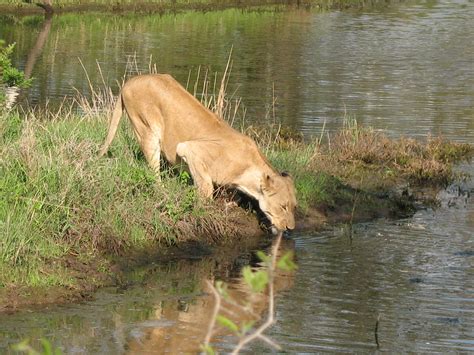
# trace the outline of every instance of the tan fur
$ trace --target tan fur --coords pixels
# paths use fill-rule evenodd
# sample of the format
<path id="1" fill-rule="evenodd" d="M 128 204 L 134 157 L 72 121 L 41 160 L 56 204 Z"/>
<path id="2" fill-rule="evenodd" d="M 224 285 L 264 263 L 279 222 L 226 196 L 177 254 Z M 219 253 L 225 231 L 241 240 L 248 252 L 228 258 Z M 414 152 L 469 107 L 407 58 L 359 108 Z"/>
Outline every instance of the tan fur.
<path id="1" fill-rule="evenodd" d="M 149 164 L 159 176 L 160 168 L 160 153 L 170 164 L 177 164 L 182 161 L 186 162 L 196 185 L 202 196 L 212 197 L 214 185 L 234 187 L 258 200 L 260 208 L 278 230 L 294 229 L 294 212 L 296 201 L 293 180 L 288 176 L 283 176 L 273 169 L 258 149 L 256 144 L 253 140 L 230 127 L 225 121 L 206 108 L 169 75 L 160 74 L 136 76 L 127 81 L 123 87 L 112 115 L 106 140 L 100 152 L 100 156 L 105 154 L 114 137 L 124 108 L 128 115 L 142 150 Z"/>

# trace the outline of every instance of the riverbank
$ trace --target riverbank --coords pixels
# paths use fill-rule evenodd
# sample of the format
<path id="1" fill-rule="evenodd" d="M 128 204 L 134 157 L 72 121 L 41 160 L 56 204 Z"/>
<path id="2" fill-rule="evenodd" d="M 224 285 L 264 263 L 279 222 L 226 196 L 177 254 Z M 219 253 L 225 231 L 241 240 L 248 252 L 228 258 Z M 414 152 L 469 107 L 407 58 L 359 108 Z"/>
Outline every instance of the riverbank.
<path id="1" fill-rule="evenodd" d="M 0 180 L 0 218 L 2 233 L 0 253 L 0 297 L 3 311 L 13 310 L 24 305 L 71 301 L 87 297 L 98 287 L 116 284 L 123 266 L 153 255 L 156 261 L 182 257 L 202 248 L 227 247 L 252 240 L 258 241 L 265 232 L 259 224 L 257 214 L 246 201 L 239 199 L 241 207 L 229 207 L 230 193 L 223 193 L 213 202 L 198 198 L 188 173 L 165 170 L 160 184 L 148 167 L 128 125 L 123 123 L 108 157 L 97 159 L 97 152 L 106 134 L 107 119 L 105 114 L 77 115 L 63 109 L 61 113 L 15 112 L 2 115 L 0 121 L 0 164 L 2 172 Z M 256 140 L 273 165 L 282 171 L 287 171 L 294 177 L 298 197 L 297 229 L 315 230 L 328 224 L 356 222 L 381 217 L 395 218 L 412 214 L 420 203 L 431 202 L 412 193 L 423 187 L 438 189 L 459 177 L 453 170 L 453 164 L 472 155 L 473 146 L 448 142 L 433 137 L 422 143 L 409 139 L 394 140 L 368 128 L 359 127 L 355 120 L 346 120 L 346 126 L 325 143 L 318 140 L 307 142 L 297 133 L 288 132 L 278 126 L 270 128 L 246 127 L 245 132 Z"/>
<path id="2" fill-rule="evenodd" d="M 221 10 L 231 8 L 252 8 L 264 6 L 297 6 L 305 8 L 316 8 L 324 10 L 358 8 L 380 4 L 386 4 L 386 1 L 374 0 L 369 1 L 363 0 L 264 0 L 252 0 L 244 2 L 240 0 L 192 0 L 188 1 L 176 0 L 170 0 L 160 1 L 156 0 L 142 1 L 132 1 L 128 0 L 114 1 L 88 0 L 84 1 L 72 0 L 60 0 L 58 1 L 52 1 L 52 8 L 55 13 L 86 12 L 102 12 L 125 13 L 129 12 L 142 13 L 154 13 L 177 12 L 190 10 L 201 11 Z M 45 13 L 44 6 L 35 6 L 36 3 L 44 4 L 42 2 L 36 2 L 30 3 L 19 0 L 12 1 L 0 1 L 0 12 L 3 14 L 11 14 L 28 15 Z"/>

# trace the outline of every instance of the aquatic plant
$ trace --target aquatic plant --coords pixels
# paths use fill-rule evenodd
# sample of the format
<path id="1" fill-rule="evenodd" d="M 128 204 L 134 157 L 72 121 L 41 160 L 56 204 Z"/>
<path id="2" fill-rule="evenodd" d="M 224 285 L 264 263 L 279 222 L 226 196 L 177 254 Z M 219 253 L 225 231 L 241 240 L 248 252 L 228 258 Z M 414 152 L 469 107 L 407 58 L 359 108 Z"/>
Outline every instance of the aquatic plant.
<path id="1" fill-rule="evenodd" d="M 472 145 L 447 141 L 441 137 L 434 137 L 428 136 L 425 142 L 411 138 L 401 137 L 397 139 L 390 138 L 383 132 L 359 125 L 354 118 L 346 117 L 342 129 L 331 137 L 330 142 L 319 155 L 316 152 L 311 162 L 314 167 L 318 166 L 332 174 L 357 176 L 361 179 L 361 175 L 376 174 L 379 178 L 370 178 L 373 182 L 381 181 L 394 177 L 406 179 L 415 184 L 438 184 L 445 185 L 451 182 L 456 176 L 451 163 L 472 155 L 473 149 Z M 340 164 L 334 164 L 335 160 Z"/>

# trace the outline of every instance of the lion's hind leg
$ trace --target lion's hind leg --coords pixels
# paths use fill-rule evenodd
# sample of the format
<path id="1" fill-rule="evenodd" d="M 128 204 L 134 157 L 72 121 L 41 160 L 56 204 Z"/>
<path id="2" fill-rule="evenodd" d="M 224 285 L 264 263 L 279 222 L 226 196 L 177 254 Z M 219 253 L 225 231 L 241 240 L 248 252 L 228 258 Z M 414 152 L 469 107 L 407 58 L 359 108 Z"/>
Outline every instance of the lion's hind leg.
<path id="1" fill-rule="evenodd" d="M 176 152 L 179 157 L 186 162 L 189 168 L 195 184 L 197 187 L 200 194 L 205 197 L 210 198 L 212 197 L 214 189 L 212 180 L 209 174 L 207 165 L 202 158 L 206 156 L 207 153 L 200 142 L 187 141 L 178 144 Z"/>

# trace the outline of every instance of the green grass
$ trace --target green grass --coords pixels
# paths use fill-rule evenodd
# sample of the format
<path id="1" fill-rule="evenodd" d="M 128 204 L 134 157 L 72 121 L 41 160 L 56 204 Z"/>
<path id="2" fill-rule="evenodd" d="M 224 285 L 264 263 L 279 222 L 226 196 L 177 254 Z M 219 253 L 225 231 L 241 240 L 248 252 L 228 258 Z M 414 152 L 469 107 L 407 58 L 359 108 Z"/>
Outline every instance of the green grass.
<path id="1" fill-rule="evenodd" d="M 69 255 L 80 255 L 87 260 L 87 255 L 119 255 L 131 249 L 145 248 L 151 245 L 169 245 L 204 234 L 218 233 L 226 236 L 236 232 L 230 227 L 219 225 L 218 231 L 213 230 L 217 213 L 221 218 L 222 212 L 217 204 L 200 200 L 185 174 L 178 175 L 164 171 L 161 185 L 157 182 L 155 176 L 144 160 L 132 134 L 125 124 L 115 141 L 108 158 L 96 159 L 96 152 L 106 133 L 106 120 L 102 118 L 90 119 L 74 116 L 57 121 L 44 121 L 34 116 L 22 117 L 16 113 L 1 116 L 0 157 L 0 285 L 23 284 L 32 286 L 55 285 L 68 285 L 71 280 L 62 263 L 63 258 Z"/>
<path id="2" fill-rule="evenodd" d="M 381 0 L 303 0 L 299 1 L 293 0 L 248 0 L 244 1 L 238 0 L 144 0 L 137 1 L 131 0 L 121 0 L 117 1 L 103 0 L 55 0 L 52 2 L 54 10 L 58 12 L 91 11 L 122 12 L 157 12 L 191 10 L 197 10 L 208 11 L 233 7 L 242 8 L 288 5 L 299 5 L 306 8 L 312 7 L 321 10 L 356 8 L 379 5 L 385 6 L 387 1 Z M 21 0 L 0 0 L 0 8 L 7 12 L 13 13 L 18 12 L 28 13 L 41 11 L 42 10 L 34 6 L 34 3 L 26 3 Z"/>
<path id="3" fill-rule="evenodd" d="M 70 286 L 74 284 L 74 273 L 64 264 L 66 259 L 73 257 L 85 263 L 98 262 L 106 270 L 109 257 L 146 249 L 150 247 L 162 247 L 190 240 L 212 241 L 234 236 L 238 233 L 239 226 L 227 221 L 231 213 L 225 210 L 223 201 L 204 201 L 199 199 L 188 174 L 163 171 L 161 184 L 148 166 L 127 123 L 122 124 L 107 157 L 97 159 L 97 152 L 106 134 L 108 120 L 103 116 L 64 115 L 59 119 L 44 118 L 31 112 L 25 116 L 14 112 L 0 116 L 0 285 L 57 286 Z M 272 163 L 280 170 L 289 171 L 295 178 L 300 206 L 304 211 L 317 202 L 330 201 L 335 179 L 324 173 L 308 171 L 315 146 L 307 144 L 294 149 L 282 149 L 279 145 L 266 151 Z"/>
<path id="4" fill-rule="evenodd" d="M 330 205 L 334 203 L 335 197 L 340 192 L 338 188 L 341 183 L 338 178 L 331 175 L 324 171 L 315 170 L 311 168 L 311 162 L 313 161 L 315 152 L 319 149 L 319 145 L 313 142 L 311 143 L 304 143 L 294 144 L 289 147 L 281 148 L 269 147 L 265 153 L 274 166 L 280 171 L 284 171 L 289 172 L 294 179 L 299 209 L 304 212 L 317 204 L 326 204 Z"/>

